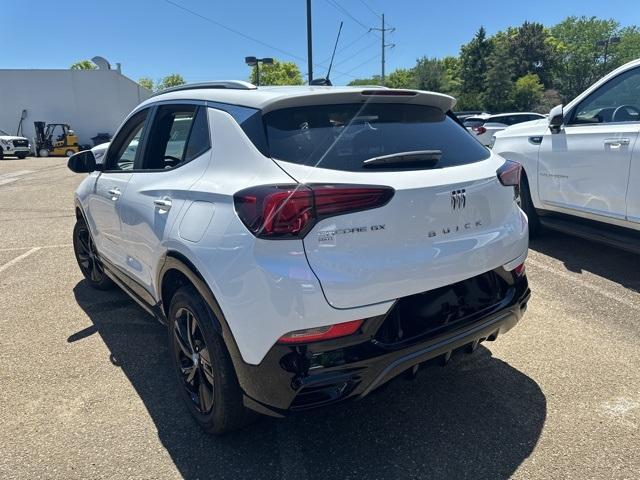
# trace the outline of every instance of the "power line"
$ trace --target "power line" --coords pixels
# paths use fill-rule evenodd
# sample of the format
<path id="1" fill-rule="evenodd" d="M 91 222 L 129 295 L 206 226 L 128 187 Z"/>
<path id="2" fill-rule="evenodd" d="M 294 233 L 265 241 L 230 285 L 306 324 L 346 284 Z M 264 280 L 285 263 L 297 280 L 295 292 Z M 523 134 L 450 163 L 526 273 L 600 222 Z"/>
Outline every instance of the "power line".
<path id="1" fill-rule="evenodd" d="M 353 78 L 358 78 L 348 74 L 354 71 L 368 63 L 379 58 L 380 57 L 380 53 L 379 53 L 374 56 L 368 59 L 361 63 L 344 73 L 337 76 L 336 78 L 339 78 L 344 75 L 349 76 Z"/>
<path id="2" fill-rule="evenodd" d="M 338 57 L 341 53 L 343 53 L 370 33 L 371 32 L 367 31 L 345 46 L 339 49 L 338 49 L 337 53 Z M 330 60 L 331 57 L 327 57 L 326 59 L 321 62 L 325 63 Z"/>
<path id="3" fill-rule="evenodd" d="M 171 0 L 163 0 L 167 3 L 174 6 L 199 18 L 215 25 L 239 36 L 281 53 L 291 58 L 293 58 L 306 63 L 306 59 L 287 51 L 250 36 L 240 31 L 226 25 L 218 21 L 197 12 L 175 2 Z M 347 73 L 336 71 L 340 76 L 345 75 L 357 78 Z M 315 67 L 327 68 L 326 65 L 313 63 Z"/>
<path id="4" fill-rule="evenodd" d="M 360 49 L 351 55 L 346 58 L 339 61 L 336 65 L 340 65 L 345 63 L 358 55 L 364 51 L 372 47 L 378 43 L 377 39 L 371 43 Z"/>
<path id="5" fill-rule="evenodd" d="M 379 18 L 381 18 L 381 15 L 374 10 L 365 0 L 360 0 L 361 3 L 372 13 Z"/>
<path id="6" fill-rule="evenodd" d="M 359 20 L 343 7 L 340 5 L 334 0 L 325 0 L 328 4 L 332 6 L 336 9 L 342 13 L 346 15 L 352 20 L 366 30 L 369 30 L 369 27 Z"/>

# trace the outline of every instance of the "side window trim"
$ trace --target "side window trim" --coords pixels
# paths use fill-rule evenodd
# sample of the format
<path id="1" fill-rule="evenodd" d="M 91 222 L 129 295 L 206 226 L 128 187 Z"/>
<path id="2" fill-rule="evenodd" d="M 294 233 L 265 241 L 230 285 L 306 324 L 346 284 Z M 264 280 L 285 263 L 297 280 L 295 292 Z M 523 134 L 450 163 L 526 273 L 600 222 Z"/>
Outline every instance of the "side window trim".
<path id="1" fill-rule="evenodd" d="M 638 121 L 608 122 L 578 123 L 576 123 L 576 116 L 580 106 L 582 105 L 596 94 L 606 87 L 612 82 L 621 76 L 632 72 L 636 72 L 640 74 L 640 67 L 636 67 L 626 70 L 611 78 L 591 92 L 571 109 L 565 117 L 570 119 L 566 122 L 565 127 L 584 126 L 601 126 L 612 125 L 637 124 Z"/>
<path id="2" fill-rule="evenodd" d="M 204 109 L 204 117 L 207 124 L 209 139 L 209 144 L 208 148 L 200 153 L 199 156 L 212 149 L 212 142 L 207 109 L 207 102 L 195 100 L 170 100 L 156 103 L 149 107 L 152 109 L 147 118 L 148 123 L 144 133 L 144 142 L 141 149 L 138 153 L 134 165 L 134 169 L 127 171 L 131 173 L 142 173 L 167 172 L 177 170 L 191 161 L 184 161 L 172 168 L 168 169 L 149 169 L 143 168 L 144 161 L 146 156 L 147 148 L 147 144 L 146 139 L 154 125 L 159 108 L 166 105 L 191 106 L 195 107 L 194 115 L 185 144 L 185 148 L 183 152 L 183 156 L 186 154 L 188 145 L 196 118 L 199 113 L 200 109 Z"/>
<path id="3" fill-rule="evenodd" d="M 108 168 L 111 161 L 111 148 L 113 147 L 113 143 L 110 144 L 105 156 L 104 164 L 106 168 L 102 173 L 130 173 L 134 172 L 140 155 L 146 144 L 146 140 L 148 129 L 150 124 L 150 120 L 155 112 L 155 106 L 151 106 L 149 107 L 143 108 L 130 115 L 123 123 L 116 133 L 113 138 L 116 139 L 130 120 L 137 115 L 146 110 L 147 112 L 145 119 L 138 149 L 136 149 L 136 154 L 134 158 L 134 168 L 130 170 L 112 169 Z"/>

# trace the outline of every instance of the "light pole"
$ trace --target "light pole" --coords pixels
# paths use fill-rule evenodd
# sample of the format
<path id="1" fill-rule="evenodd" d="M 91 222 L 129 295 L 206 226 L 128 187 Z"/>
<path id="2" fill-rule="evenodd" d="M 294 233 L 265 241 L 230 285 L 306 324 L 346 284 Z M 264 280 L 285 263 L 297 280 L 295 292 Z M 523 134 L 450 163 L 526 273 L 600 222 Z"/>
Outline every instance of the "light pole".
<path id="1" fill-rule="evenodd" d="M 603 69 L 606 70 L 606 66 L 608 57 L 608 51 L 609 45 L 616 44 L 620 42 L 620 37 L 614 36 L 615 37 L 610 37 L 605 40 L 601 40 L 596 42 L 596 46 L 600 47 L 604 47 Z"/>
<path id="2" fill-rule="evenodd" d="M 253 56 L 245 57 L 245 63 L 249 66 L 253 67 L 254 65 L 256 68 L 256 86 L 260 86 L 260 71 L 259 67 L 260 63 L 267 64 L 274 64 L 274 59 L 270 57 L 261 58 L 257 58 Z"/>

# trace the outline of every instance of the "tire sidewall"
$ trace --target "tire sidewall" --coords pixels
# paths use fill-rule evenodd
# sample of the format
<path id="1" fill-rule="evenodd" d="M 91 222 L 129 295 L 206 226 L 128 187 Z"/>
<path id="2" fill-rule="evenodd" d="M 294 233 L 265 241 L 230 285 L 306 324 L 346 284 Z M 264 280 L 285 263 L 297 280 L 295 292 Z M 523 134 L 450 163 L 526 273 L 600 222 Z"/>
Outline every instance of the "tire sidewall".
<path id="1" fill-rule="evenodd" d="M 241 424 L 239 420 L 239 414 L 245 409 L 231 360 L 223 340 L 214 327 L 215 319 L 211 311 L 195 289 L 189 285 L 181 288 L 172 297 L 168 315 L 168 339 L 170 355 L 181 396 L 195 421 L 205 430 L 210 433 L 219 434 L 238 428 Z M 174 333 L 176 314 L 182 308 L 187 308 L 195 316 L 202 333 L 209 352 L 214 376 L 214 402 L 211 411 L 203 415 L 195 406 L 184 386 L 179 364 L 178 348 L 175 343 Z"/>

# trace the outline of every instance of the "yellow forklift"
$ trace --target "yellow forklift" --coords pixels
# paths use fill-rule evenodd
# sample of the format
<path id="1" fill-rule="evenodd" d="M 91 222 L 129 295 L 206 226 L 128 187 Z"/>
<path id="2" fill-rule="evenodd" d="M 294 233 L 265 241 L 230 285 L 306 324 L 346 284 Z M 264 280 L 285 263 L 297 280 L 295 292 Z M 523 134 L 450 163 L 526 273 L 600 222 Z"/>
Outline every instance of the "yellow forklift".
<path id="1" fill-rule="evenodd" d="M 47 123 L 40 121 L 34 123 L 36 135 L 36 142 L 35 149 L 36 155 L 41 157 L 54 156 L 70 156 L 80 151 L 80 147 L 78 143 L 78 138 L 68 124 L 58 123 Z"/>

